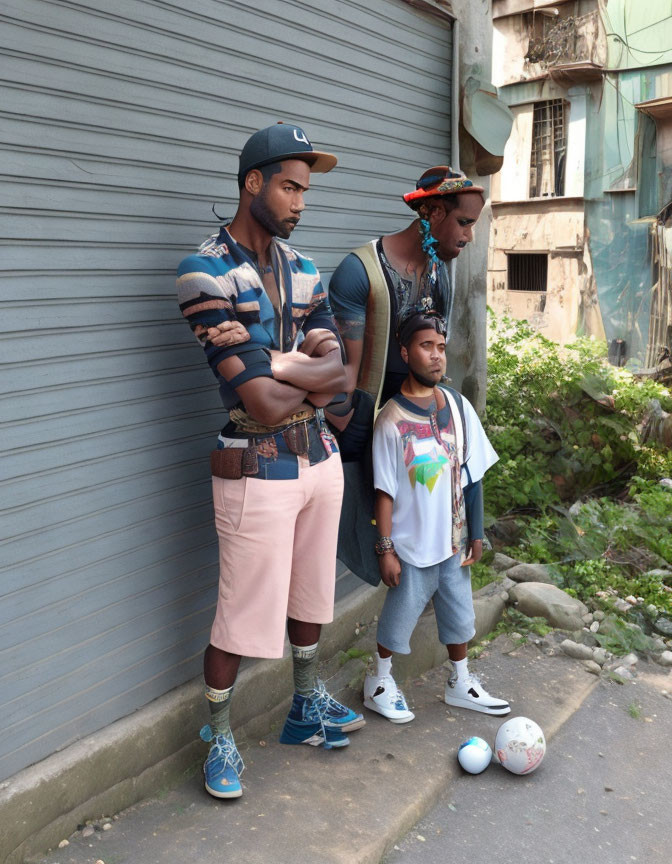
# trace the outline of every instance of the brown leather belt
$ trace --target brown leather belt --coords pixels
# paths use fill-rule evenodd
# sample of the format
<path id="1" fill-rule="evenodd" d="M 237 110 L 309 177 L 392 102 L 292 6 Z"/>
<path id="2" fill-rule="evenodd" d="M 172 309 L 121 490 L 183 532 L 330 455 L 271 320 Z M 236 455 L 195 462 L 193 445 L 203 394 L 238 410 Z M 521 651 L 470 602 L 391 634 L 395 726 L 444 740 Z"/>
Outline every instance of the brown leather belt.
<path id="1" fill-rule="evenodd" d="M 256 445 L 245 447 L 235 447 L 213 450 L 210 454 L 211 475 L 223 479 L 239 479 L 245 476 L 255 476 L 258 472 L 258 463 Z"/>
<path id="2" fill-rule="evenodd" d="M 211 451 L 210 458 L 212 476 L 224 479 L 239 479 L 244 476 L 255 476 L 258 472 L 258 453 L 257 440 L 261 446 L 265 439 L 282 436 L 288 451 L 297 456 L 307 456 L 310 449 L 309 426 L 313 424 L 318 431 L 318 422 L 315 414 L 311 414 L 309 417 L 295 421 L 280 431 L 273 433 L 248 438 L 248 445 L 244 447 L 227 447 Z"/>

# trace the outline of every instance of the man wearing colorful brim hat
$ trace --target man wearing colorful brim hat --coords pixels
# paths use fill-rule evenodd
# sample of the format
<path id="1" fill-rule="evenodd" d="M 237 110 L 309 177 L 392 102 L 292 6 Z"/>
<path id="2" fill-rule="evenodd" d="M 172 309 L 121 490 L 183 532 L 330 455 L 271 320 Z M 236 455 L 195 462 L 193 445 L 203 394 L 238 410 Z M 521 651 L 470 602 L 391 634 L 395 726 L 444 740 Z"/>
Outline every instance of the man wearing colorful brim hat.
<path id="1" fill-rule="evenodd" d="M 375 411 L 386 403 L 375 429 L 381 429 L 405 383 L 418 379 L 418 374 L 409 374 L 409 346 L 418 330 L 442 344 L 435 363 L 443 363 L 443 371 L 430 382 L 437 386 L 445 372 L 445 344 L 449 337 L 453 292 L 448 265 L 473 238 L 472 230 L 484 206 L 483 188 L 448 166 L 434 166 L 423 173 L 413 190 L 403 195 L 404 202 L 416 213 L 416 219 L 402 231 L 376 239 L 348 255 L 335 271 L 330 283 L 330 299 L 346 350 L 349 389 L 354 389 L 352 401 L 337 417 L 334 411 L 327 416 L 338 433 L 343 459 L 361 459 L 360 465 L 346 465 L 346 482 L 339 540 L 339 559 L 363 579 L 377 585 L 384 563 L 393 569 L 398 562 L 391 537 L 392 509 L 397 503 L 395 496 L 385 518 L 379 506 L 381 496 L 379 447 L 373 454 L 375 481 L 367 471 L 369 445 Z M 467 671 L 466 644 L 472 632 L 467 601 L 461 607 L 460 627 L 444 638 L 457 673 L 446 688 L 446 702 L 468 708 L 502 714 L 510 710 L 506 702 L 491 698 Z M 414 719 L 391 676 L 391 650 L 405 651 L 390 633 L 379 632 L 374 676 L 367 677 L 364 690 L 365 706 L 400 724 Z M 448 413 L 453 427 L 458 430 L 466 416 L 477 418 L 472 406 L 455 391 L 446 390 L 455 408 Z M 403 590 L 393 586 L 386 597 L 404 607 L 405 592 L 414 585 L 407 581 Z M 478 561 L 482 553 L 481 533 L 473 534 L 469 564 Z M 412 436 L 408 437 L 412 412 L 405 418 L 403 455 L 413 454 Z M 429 554 L 422 532 L 410 532 L 420 558 Z M 465 578 L 460 573 L 459 554 L 449 558 L 456 566 L 454 575 L 445 575 L 465 585 Z M 371 520 L 373 485 L 376 489 L 376 523 Z M 402 477 L 407 469 L 395 448 L 395 457 Z M 432 389 L 423 378 L 422 394 L 432 396 Z M 467 573 L 465 597 L 472 597 Z M 426 416 L 420 419 L 424 431 L 430 427 Z M 400 585 L 390 580 L 389 575 L 382 577 L 387 585 Z M 406 609 L 406 623 L 412 622 L 412 613 Z M 447 538 L 438 534 L 435 541 L 442 544 Z M 418 584 L 426 583 L 424 571 Z M 406 553 L 406 565 L 414 559 Z M 421 498 L 428 487 L 420 488 Z"/>
<path id="2" fill-rule="evenodd" d="M 346 349 L 350 389 L 357 387 L 367 393 L 380 406 L 397 391 L 408 372 L 394 337 L 397 321 L 412 308 L 429 299 L 431 307 L 450 320 L 453 291 L 447 262 L 455 258 L 473 238 L 472 231 L 484 205 L 483 188 L 474 184 L 461 172 L 452 170 L 449 166 L 436 166 L 424 171 L 413 190 L 403 195 L 403 200 L 416 214 L 417 218 L 401 231 L 376 239 L 350 253 L 337 268 L 330 282 L 330 299 Z M 375 322 L 368 317 L 368 308 L 375 308 Z"/>
<path id="3" fill-rule="evenodd" d="M 321 410 L 346 385 L 341 342 L 318 271 L 312 261 L 284 243 L 300 220 L 312 172 L 325 173 L 335 166 L 337 157 L 315 150 L 301 127 L 278 123 L 254 133 L 241 150 L 238 177 L 240 199 L 235 216 L 179 265 L 177 286 L 181 312 L 200 343 L 217 382 L 228 421 L 221 431 L 211 461 L 215 521 L 219 542 L 220 581 L 217 607 L 204 662 L 204 675 L 211 719 L 200 736 L 211 745 L 204 768 L 206 790 L 217 799 L 240 797 L 243 764 L 232 736 L 229 715 L 233 687 L 242 657 L 282 658 L 286 632 L 292 647 L 295 694 L 280 740 L 288 744 L 322 744 L 327 750 L 348 745 L 348 733 L 364 725 L 363 717 L 334 700 L 315 676 L 321 625 L 333 619 L 337 538 L 343 482 L 339 452 Z"/>
<path id="4" fill-rule="evenodd" d="M 403 195 L 403 201 L 416 213 L 416 218 L 404 229 L 371 241 L 347 255 L 333 274 L 329 289 L 330 300 L 347 354 L 348 389 L 353 392 L 351 400 L 336 409 L 329 408 L 328 419 L 338 437 L 343 461 L 357 463 L 346 467 L 346 482 L 339 540 L 339 558 L 354 572 L 366 581 L 377 584 L 379 578 L 377 561 L 372 549 L 376 536 L 369 514 L 373 506 L 370 479 L 362 476 L 370 462 L 370 441 L 375 411 L 397 392 L 408 373 L 396 337 L 399 322 L 414 309 L 430 308 L 447 319 L 449 336 L 453 292 L 449 264 L 473 238 L 472 231 L 484 205 L 483 188 L 473 183 L 462 173 L 443 165 L 430 168 L 421 175 L 414 189 Z"/>
<path id="5" fill-rule="evenodd" d="M 427 303 L 450 322 L 454 288 L 451 283 L 448 265 L 473 238 L 472 230 L 484 206 L 483 187 L 476 185 L 461 172 L 452 170 L 449 166 L 435 166 L 425 171 L 417 182 L 415 189 L 402 195 L 404 202 L 417 214 L 417 218 L 401 231 L 376 239 L 350 253 L 339 265 L 330 282 L 330 300 L 345 345 L 350 388 L 357 388 L 354 399 L 356 404 L 363 398 L 380 406 L 398 390 L 407 373 L 395 337 L 398 321 L 413 308 Z M 355 416 L 355 422 L 347 424 L 348 431 L 341 434 L 342 456 L 347 460 L 350 454 L 356 456 L 370 427 L 367 421 L 363 426 Z M 330 414 L 334 427 L 347 426 L 342 421 Z M 374 310 L 374 320 L 368 313 Z"/>

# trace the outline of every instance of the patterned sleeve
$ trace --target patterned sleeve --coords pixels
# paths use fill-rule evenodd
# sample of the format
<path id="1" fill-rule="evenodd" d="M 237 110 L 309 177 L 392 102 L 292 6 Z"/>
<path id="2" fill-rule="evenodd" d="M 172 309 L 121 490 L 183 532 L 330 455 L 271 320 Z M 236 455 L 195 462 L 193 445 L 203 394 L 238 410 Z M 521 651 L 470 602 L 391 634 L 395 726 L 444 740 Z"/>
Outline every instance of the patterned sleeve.
<path id="1" fill-rule="evenodd" d="M 359 340 L 363 339 L 366 310 L 370 287 L 368 277 L 363 263 L 354 253 L 350 253 L 339 265 L 332 276 L 329 286 L 329 296 L 334 313 L 341 335 L 344 339 Z"/>
<path id="2" fill-rule="evenodd" d="M 398 490 L 398 463 L 400 455 L 400 441 L 396 425 L 386 419 L 383 412 L 377 419 L 374 429 L 372 449 L 373 457 L 374 485 L 376 489 L 384 492 L 394 499 Z"/>
<path id="3" fill-rule="evenodd" d="M 183 260 L 178 269 L 177 288 L 180 310 L 203 348 L 208 362 L 214 373 L 219 376 L 217 368 L 221 361 L 234 355 L 239 357 L 245 367 L 245 372 L 238 375 L 228 383 L 235 387 L 254 377 L 272 377 L 270 355 L 255 339 L 255 330 L 259 325 L 259 301 L 255 289 L 247 284 L 240 268 L 223 274 L 217 267 L 217 259 L 203 255 L 192 255 Z M 250 341 L 229 347 L 217 347 L 208 340 L 205 331 L 224 322 L 238 320 L 247 327 L 251 337 Z"/>
<path id="4" fill-rule="evenodd" d="M 312 259 L 303 256 L 295 250 L 284 246 L 285 254 L 289 254 L 289 261 L 292 273 L 292 304 L 295 323 L 300 327 L 304 335 L 315 329 L 326 329 L 334 333 L 341 345 L 342 358 L 346 356 L 341 342 L 338 328 L 335 321 L 326 290 L 323 285 L 318 271 Z"/>

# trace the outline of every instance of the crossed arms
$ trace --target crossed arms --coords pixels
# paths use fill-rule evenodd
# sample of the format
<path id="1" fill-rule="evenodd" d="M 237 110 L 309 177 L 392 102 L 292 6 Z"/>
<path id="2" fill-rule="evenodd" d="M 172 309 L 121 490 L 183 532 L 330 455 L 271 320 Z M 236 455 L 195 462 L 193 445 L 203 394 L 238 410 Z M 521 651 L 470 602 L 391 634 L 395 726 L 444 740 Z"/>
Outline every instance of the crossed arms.
<path id="1" fill-rule="evenodd" d="M 253 377 L 234 387 L 250 416 L 264 425 L 275 425 L 307 402 L 316 407 L 321 407 L 329 403 L 335 394 L 344 391 L 346 383 L 346 373 L 341 358 L 341 346 L 336 336 L 327 328 L 316 328 L 309 331 L 299 349 L 291 352 L 270 351 L 272 377 Z M 245 327 L 237 321 L 226 321 L 217 326 L 193 331 L 201 338 L 207 334 L 208 341 L 220 348 L 235 346 L 249 341 L 250 337 Z M 245 370 L 245 365 L 238 355 L 231 354 L 217 364 L 217 372 L 230 383 Z"/>

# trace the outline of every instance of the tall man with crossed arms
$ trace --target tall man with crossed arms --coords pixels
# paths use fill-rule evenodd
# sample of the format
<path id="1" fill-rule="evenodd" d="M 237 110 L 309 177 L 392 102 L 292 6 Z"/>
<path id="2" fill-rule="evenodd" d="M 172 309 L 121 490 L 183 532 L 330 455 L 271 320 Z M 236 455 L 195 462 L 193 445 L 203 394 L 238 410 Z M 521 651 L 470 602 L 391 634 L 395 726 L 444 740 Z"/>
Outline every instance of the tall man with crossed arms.
<path id="1" fill-rule="evenodd" d="M 292 649 L 295 690 L 292 706 L 280 738 L 283 743 L 342 747 L 349 743 L 346 733 L 364 725 L 364 719 L 332 698 L 315 676 L 320 626 L 333 618 L 336 546 L 343 480 L 338 448 L 325 423 L 322 408 L 346 385 L 341 345 L 328 300 L 313 262 L 284 243 L 299 222 L 312 172 L 328 172 L 337 162 L 333 155 L 315 151 L 302 129 L 280 123 L 253 134 L 241 152 L 238 179 L 241 200 L 234 218 L 180 264 L 177 283 L 180 308 L 201 345 L 219 384 L 221 399 L 231 418 L 222 430 L 211 459 L 215 520 L 219 541 L 220 582 L 217 610 L 203 664 L 211 721 L 200 733 L 212 745 L 204 767 L 206 791 L 221 799 L 241 796 L 240 774 L 244 768 L 231 732 L 229 713 L 233 687 L 242 656 L 281 658 L 287 629 Z"/>

